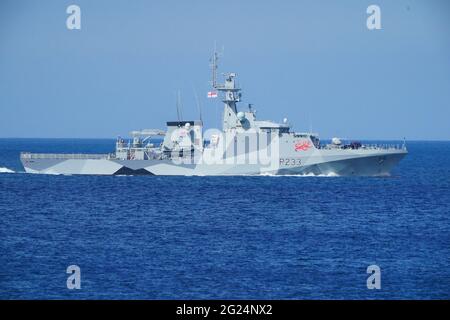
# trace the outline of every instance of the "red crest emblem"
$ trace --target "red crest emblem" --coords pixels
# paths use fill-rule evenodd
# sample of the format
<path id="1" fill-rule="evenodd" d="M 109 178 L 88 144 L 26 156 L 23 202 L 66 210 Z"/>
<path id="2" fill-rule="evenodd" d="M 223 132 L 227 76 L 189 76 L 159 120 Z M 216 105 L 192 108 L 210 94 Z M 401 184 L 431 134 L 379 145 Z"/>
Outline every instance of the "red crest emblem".
<path id="1" fill-rule="evenodd" d="M 307 151 L 310 147 L 311 149 L 311 143 L 308 141 L 305 141 L 301 142 L 297 142 L 294 147 L 295 147 L 295 151 Z"/>

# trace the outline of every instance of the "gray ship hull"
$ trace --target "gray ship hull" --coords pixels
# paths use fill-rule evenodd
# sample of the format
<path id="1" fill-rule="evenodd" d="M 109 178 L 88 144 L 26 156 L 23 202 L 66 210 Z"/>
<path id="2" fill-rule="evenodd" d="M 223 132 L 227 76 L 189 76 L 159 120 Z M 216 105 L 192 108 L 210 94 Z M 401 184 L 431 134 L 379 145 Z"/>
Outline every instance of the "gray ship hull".
<path id="1" fill-rule="evenodd" d="M 202 164 L 176 163 L 171 160 L 125 160 L 111 159 L 106 155 L 89 158 L 87 154 L 82 158 L 77 158 L 75 154 L 71 157 L 67 155 L 53 155 L 51 159 L 43 157 L 29 157 L 25 154 L 20 157 L 26 173 L 77 175 L 180 175 L 185 176 L 234 175 L 309 175 L 364 176 L 380 176 L 389 175 L 394 166 L 407 154 L 407 150 L 389 149 L 387 150 L 350 150 L 337 152 L 333 150 L 317 150 L 308 156 L 298 157 L 290 159 L 273 159 L 270 165 L 250 164 L 237 164 L 232 161 L 219 164 Z"/>

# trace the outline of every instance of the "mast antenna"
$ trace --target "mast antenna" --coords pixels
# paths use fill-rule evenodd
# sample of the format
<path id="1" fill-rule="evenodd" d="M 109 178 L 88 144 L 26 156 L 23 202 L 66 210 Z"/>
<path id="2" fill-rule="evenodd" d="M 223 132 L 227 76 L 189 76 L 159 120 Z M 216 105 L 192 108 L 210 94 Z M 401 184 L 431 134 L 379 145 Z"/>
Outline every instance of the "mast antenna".
<path id="1" fill-rule="evenodd" d="M 197 92 L 194 86 L 192 84 L 192 86 L 194 93 L 199 114 L 200 121 L 202 121 L 202 110 L 200 102 L 198 96 Z"/>
<path id="2" fill-rule="evenodd" d="M 213 88 L 216 89 L 217 87 L 217 76 L 218 62 L 219 56 L 222 56 L 224 51 L 224 47 L 222 48 L 222 52 L 220 53 L 217 52 L 217 46 L 215 41 L 214 43 L 214 50 L 213 57 L 210 59 L 211 63 L 212 79 L 211 83 Z"/>
<path id="3" fill-rule="evenodd" d="M 179 89 L 177 93 L 176 107 L 177 111 L 177 115 L 178 121 L 181 121 L 182 119 L 181 101 L 181 94 Z"/>
<path id="4" fill-rule="evenodd" d="M 214 49 L 213 56 L 211 60 L 212 78 L 212 87 L 215 88 L 216 88 L 217 84 L 217 65 L 218 55 L 216 49 L 216 42 L 214 45 Z"/>

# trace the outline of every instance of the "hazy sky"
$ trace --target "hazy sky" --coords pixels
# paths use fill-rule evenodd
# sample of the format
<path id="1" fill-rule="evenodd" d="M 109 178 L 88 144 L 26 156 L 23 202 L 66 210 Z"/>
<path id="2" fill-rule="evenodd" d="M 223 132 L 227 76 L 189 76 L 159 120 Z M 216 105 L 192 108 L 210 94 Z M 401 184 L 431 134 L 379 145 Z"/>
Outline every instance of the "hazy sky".
<path id="1" fill-rule="evenodd" d="M 206 127 L 219 127 L 222 108 L 221 101 L 206 98 L 210 78 L 209 59 L 215 42 L 225 49 L 220 65 L 220 72 L 235 71 L 243 91 L 242 109 L 252 102 L 259 118 L 280 121 L 286 116 L 297 131 L 308 131 L 310 126 L 324 138 L 337 137 L 360 139 L 450 139 L 450 1 L 410 0 L 384 1 L 377 0 L 307 1 L 254 0 L 200 1 L 60 0 L 48 1 L 0 0 L 0 137 L 110 137 L 125 135 L 133 129 L 164 128 L 166 120 L 176 120 L 176 91 L 181 90 L 184 118 L 197 119 L 198 114 L 194 91 L 198 92 Z M 81 30 L 68 30 L 66 26 L 66 8 L 72 4 L 81 6 Z M 367 7 L 372 4 L 380 5 L 382 29 L 369 31 L 366 26 Z"/>

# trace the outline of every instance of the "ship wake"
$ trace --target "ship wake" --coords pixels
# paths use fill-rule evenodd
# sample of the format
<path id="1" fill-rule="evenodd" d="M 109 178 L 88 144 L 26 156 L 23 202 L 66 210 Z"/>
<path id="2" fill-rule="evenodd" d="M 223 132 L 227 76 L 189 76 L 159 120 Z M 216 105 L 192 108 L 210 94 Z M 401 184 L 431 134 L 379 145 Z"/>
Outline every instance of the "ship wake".
<path id="1" fill-rule="evenodd" d="M 16 172 L 12 170 L 5 167 L 0 167 L 0 173 L 14 173 Z"/>
<path id="2" fill-rule="evenodd" d="M 282 177 L 339 177 L 340 175 L 336 173 L 332 172 L 331 173 L 325 174 L 303 173 L 305 174 L 282 174 L 265 173 L 261 173 L 260 176 Z"/>

